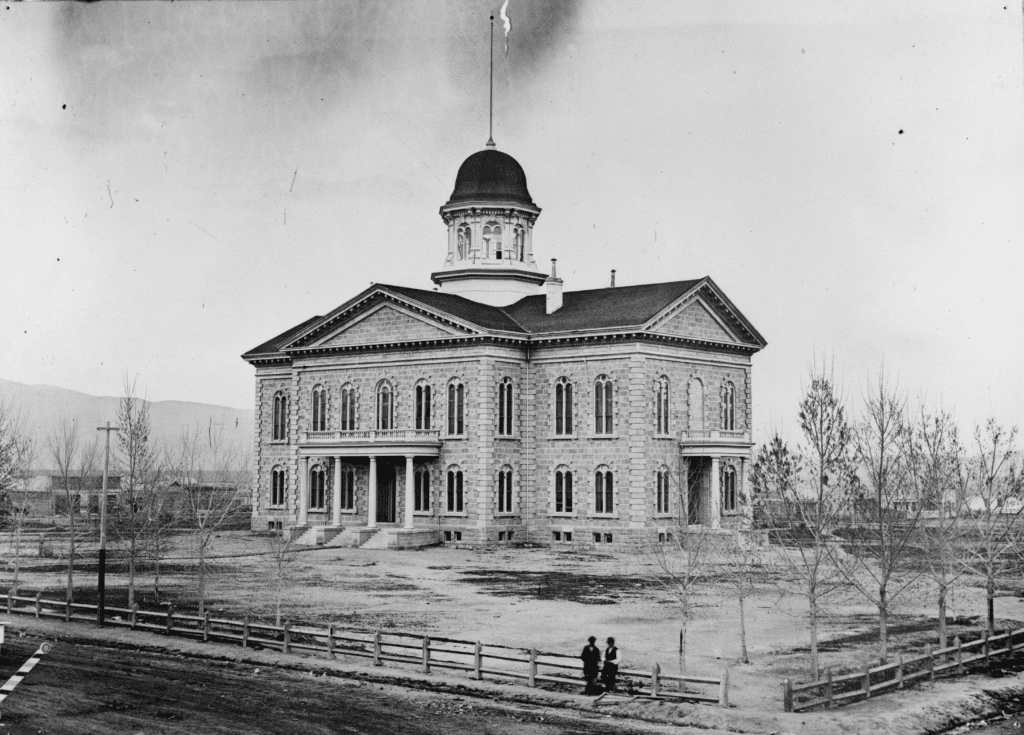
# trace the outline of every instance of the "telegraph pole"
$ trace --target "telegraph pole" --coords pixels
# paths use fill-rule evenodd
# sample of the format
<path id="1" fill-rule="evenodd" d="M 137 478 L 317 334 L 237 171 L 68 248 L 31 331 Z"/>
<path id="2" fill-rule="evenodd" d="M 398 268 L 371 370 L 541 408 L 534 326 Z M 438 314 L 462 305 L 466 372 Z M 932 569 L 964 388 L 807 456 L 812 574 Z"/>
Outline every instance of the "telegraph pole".
<path id="1" fill-rule="evenodd" d="M 119 427 L 112 427 L 108 420 L 105 427 L 97 427 L 97 430 L 106 432 L 105 451 L 100 510 L 100 538 L 98 576 L 98 604 L 97 609 L 98 623 L 101 627 L 104 623 L 105 602 L 106 533 L 107 525 L 107 502 L 109 463 L 110 432 L 119 430 Z"/>

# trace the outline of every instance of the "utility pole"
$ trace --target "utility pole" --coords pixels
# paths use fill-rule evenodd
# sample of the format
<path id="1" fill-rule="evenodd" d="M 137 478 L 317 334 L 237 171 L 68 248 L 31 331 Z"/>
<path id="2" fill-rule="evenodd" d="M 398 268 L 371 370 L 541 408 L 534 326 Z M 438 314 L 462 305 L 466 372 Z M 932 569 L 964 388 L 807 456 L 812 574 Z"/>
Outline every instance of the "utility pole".
<path id="1" fill-rule="evenodd" d="M 98 623 L 101 627 L 104 623 L 105 599 L 106 543 L 107 511 L 110 435 L 111 431 L 117 431 L 120 427 L 112 427 L 108 420 L 105 427 L 97 427 L 97 430 L 106 432 L 105 452 L 100 511 L 100 534 L 98 580 L 98 604 L 97 609 Z"/>

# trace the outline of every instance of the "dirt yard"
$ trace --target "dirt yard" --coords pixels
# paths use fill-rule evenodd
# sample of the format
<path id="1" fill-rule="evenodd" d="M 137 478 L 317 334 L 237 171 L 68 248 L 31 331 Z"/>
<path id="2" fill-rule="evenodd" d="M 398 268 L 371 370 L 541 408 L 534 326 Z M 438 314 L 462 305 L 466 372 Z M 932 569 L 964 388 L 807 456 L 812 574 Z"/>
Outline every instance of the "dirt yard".
<path id="1" fill-rule="evenodd" d="M 329 547 L 296 554 L 289 567 L 282 614 L 294 621 L 364 629 L 380 628 L 576 654 L 589 636 L 616 636 L 626 666 L 648 669 L 657 661 L 669 674 L 678 671 L 679 616 L 676 598 L 658 583 L 649 560 L 641 555 L 581 554 L 530 548 L 473 550 L 445 547 L 417 551 L 393 552 Z M 765 584 L 747 604 L 747 637 L 751 664 L 740 663 L 739 608 L 725 586 L 708 585 L 700 592 L 688 639 L 687 667 L 690 674 L 716 676 L 727 666 L 731 674 L 730 703 L 747 712 L 780 712 L 782 679 L 807 680 L 809 664 L 808 639 L 801 599 L 782 595 L 774 584 Z M 264 539 L 240 532 L 223 534 L 217 541 L 215 569 L 209 583 L 207 604 L 228 614 L 274 617 L 273 577 Z M 822 628 L 822 665 L 846 669 L 877 659 L 877 637 L 872 610 L 848 594 L 837 598 Z M 923 589 L 908 595 L 892 622 L 891 651 L 917 652 L 935 641 L 932 598 Z M 185 538 L 163 566 L 160 600 L 154 599 L 150 572 L 139 579 L 139 602 L 147 607 L 172 601 L 178 610 L 194 609 L 194 587 Z M 21 588 L 60 598 L 64 592 L 60 559 L 30 559 L 21 576 Z M 981 590 L 970 590 L 954 599 L 950 610 L 968 628 L 984 612 Z M 95 599 L 95 563 L 83 560 L 76 570 L 81 602 Z M 997 600 L 997 616 L 1006 624 L 1024 620 L 1021 598 L 1008 595 Z M 125 604 L 125 577 L 118 572 L 108 576 L 109 605 Z M 0 574 L 0 586 L 10 586 L 10 568 Z"/>

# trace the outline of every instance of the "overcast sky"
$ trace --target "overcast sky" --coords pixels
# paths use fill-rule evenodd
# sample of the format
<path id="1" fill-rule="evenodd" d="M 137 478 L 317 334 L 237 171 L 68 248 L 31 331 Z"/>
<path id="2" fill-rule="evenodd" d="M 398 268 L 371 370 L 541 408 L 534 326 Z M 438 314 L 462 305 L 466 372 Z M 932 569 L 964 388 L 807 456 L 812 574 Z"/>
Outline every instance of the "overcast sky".
<path id="1" fill-rule="evenodd" d="M 910 395 L 955 410 L 964 428 L 991 415 L 1008 424 L 1024 423 L 1024 329 L 1021 252 L 1024 241 L 1024 92 L 1021 5 L 986 0 L 882 2 L 735 0 L 549 2 L 509 0 L 513 26 L 506 58 L 495 33 L 495 141 L 526 169 L 533 198 L 543 209 L 533 239 L 539 264 L 557 256 L 567 290 L 606 286 L 613 267 L 621 285 L 712 276 L 770 343 L 754 360 L 754 429 L 796 431 L 796 405 L 809 360 L 827 355 L 854 401 L 882 365 Z M 0 377 L 117 396 L 127 369 L 152 400 L 181 399 L 251 408 L 255 381 L 240 353 L 314 314 L 323 314 L 376 281 L 425 288 L 446 254 L 446 230 L 437 212 L 451 192 L 458 165 L 487 141 L 487 16 L 499 6 L 476 0 L 398 3 L 284 2 L 3 4 L 0 8 Z"/>

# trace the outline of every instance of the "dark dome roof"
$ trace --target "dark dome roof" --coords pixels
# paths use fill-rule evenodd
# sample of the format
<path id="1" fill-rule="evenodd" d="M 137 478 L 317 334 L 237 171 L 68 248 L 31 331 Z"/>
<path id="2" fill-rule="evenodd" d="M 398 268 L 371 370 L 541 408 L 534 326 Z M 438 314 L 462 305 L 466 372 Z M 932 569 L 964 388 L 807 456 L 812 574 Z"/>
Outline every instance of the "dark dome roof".
<path id="1" fill-rule="evenodd" d="M 519 163 L 509 155 L 494 149 L 489 148 L 473 154 L 464 161 L 458 172 L 454 189 L 446 206 L 463 202 L 478 201 L 509 202 L 535 206 L 528 190 L 525 173 Z"/>

